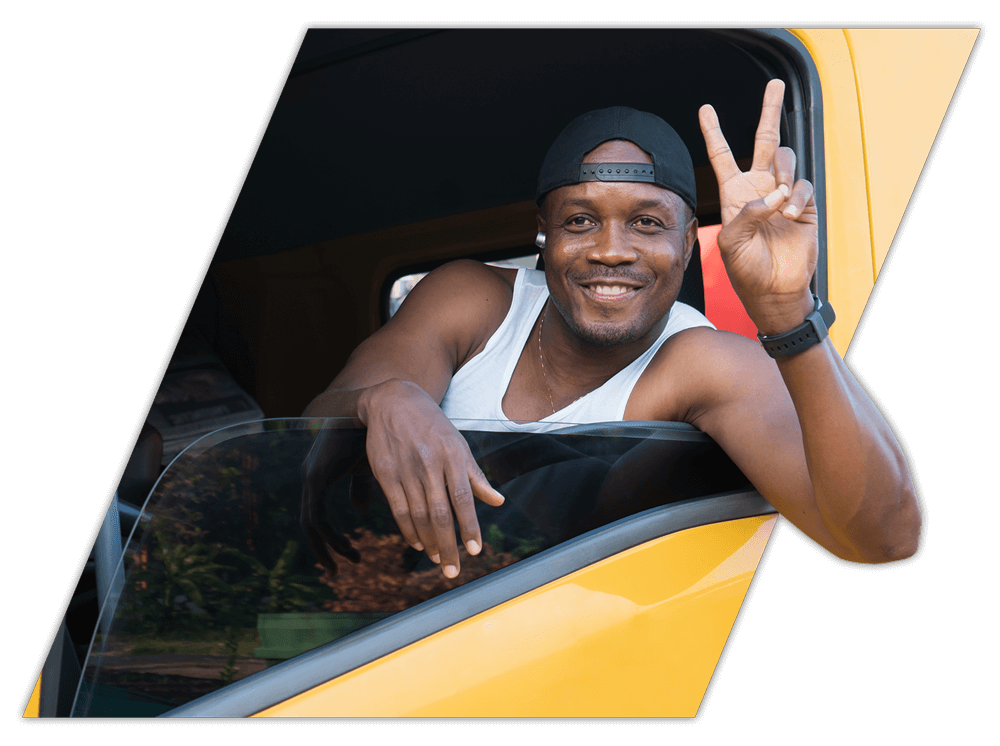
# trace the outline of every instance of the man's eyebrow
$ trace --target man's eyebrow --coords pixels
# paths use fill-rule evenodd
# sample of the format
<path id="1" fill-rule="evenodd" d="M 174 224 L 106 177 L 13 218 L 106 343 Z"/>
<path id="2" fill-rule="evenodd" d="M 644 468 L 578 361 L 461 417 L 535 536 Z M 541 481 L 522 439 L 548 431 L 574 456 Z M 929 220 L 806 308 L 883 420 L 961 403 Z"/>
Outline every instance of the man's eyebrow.
<path id="1" fill-rule="evenodd" d="M 674 205 L 669 200 L 663 199 L 647 199 L 649 198 L 638 201 L 635 205 L 636 208 L 641 209 L 661 207 L 661 208 L 674 209 Z"/>

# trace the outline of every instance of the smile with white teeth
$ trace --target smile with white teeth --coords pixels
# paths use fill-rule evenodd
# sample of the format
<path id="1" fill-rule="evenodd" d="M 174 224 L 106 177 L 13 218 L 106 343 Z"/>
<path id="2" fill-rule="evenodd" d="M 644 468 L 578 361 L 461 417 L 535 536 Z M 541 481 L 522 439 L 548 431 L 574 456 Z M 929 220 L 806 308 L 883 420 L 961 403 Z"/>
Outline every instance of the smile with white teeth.
<path id="1" fill-rule="evenodd" d="M 618 300 L 634 293 L 636 289 L 632 287 L 621 285 L 589 285 L 588 288 L 595 297 L 601 300 Z"/>

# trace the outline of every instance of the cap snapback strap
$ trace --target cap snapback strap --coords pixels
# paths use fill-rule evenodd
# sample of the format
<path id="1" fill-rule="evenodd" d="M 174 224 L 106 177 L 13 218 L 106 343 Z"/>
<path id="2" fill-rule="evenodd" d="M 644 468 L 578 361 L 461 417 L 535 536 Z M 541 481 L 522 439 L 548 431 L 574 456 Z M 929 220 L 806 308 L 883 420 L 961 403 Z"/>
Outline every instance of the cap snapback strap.
<path id="1" fill-rule="evenodd" d="M 653 164 L 643 163 L 582 163 L 580 169 L 580 182 L 591 181 L 616 181 L 655 182 Z"/>

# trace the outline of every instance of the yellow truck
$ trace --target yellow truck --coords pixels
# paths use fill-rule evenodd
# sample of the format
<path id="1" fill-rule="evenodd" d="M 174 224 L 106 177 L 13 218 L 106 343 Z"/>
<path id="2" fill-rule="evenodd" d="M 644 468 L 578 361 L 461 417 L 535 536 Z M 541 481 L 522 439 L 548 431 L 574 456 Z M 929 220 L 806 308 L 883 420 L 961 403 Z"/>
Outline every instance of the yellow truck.
<path id="1" fill-rule="evenodd" d="M 504 517 L 483 515 L 485 552 L 463 560 L 463 576 L 448 582 L 404 545 L 377 500 L 357 511 L 350 500 L 364 492 L 363 437 L 352 422 L 293 419 L 342 366 L 355 346 L 387 320 L 395 283 L 458 257 L 525 263 L 534 254 L 533 179 L 546 147 L 564 124 L 581 111 L 618 103 L 657 113 L 674 125 L 693 153 L 699 188 L 700 247 L 681 294 L 719 326 L 750 335 L 717 258 L 718 194 L 696 123 L 699 104 L 714 104 L 738 162 L 748 163 L 764 84 L 776 76 L 787 82 L 781 137 L 798 155 L 799 176 L 814 181 L 820 220 L 820 258 L 813 289 L 836 308 L 833 342 L 844 355 L 979 31 L 975 29 L 613 29 L 312 29 L 306 34 L 177 349 L 173 370 L 200 371 L 190 379 L 205 385 L 198 405 L 169 411 L 181 423 L 237 406 L 211 386 L 223 376 L 256 404 L 265 419 L 215 430 L 163 465 L 163 436 L 142 437 L 133 460 L 143 477 L 123 485 L 24 715 L 39 716 L 695 716 L 777 516 L 707 436 L 679 423 L 625 423 L 572 427 L 549 435 L 504 437 L 480 422 L 458 423 L 484 470 L 497 484 L 531 483 Z M 360 549 L 361 563 L 325 573 L 302 548 L 298 520 L 301 460 L 321 430 L 335 431 L 352 466 L 330 489 L 329 511 Z M 566 529 L 567 515 L 587 515 L 597 486 L 626 469 L 632 478 L 621 495 L 629 514 Z"/>

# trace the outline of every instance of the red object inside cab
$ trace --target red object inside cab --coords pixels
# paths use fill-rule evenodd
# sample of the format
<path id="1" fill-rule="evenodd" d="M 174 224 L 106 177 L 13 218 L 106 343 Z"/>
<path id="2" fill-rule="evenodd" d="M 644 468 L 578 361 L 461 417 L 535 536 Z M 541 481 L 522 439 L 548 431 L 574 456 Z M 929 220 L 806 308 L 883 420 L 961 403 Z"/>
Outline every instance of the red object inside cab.
<path id="1" fill-rule="evenodd" d="M 731 285 L 723 263 L 718 245 L 718 235 L 721 230 L 721 225 L 699 227 L 698 234 L 700 246 L 705 296 L 705 315 L 718 329 L 734 332 L 755 340 L 758 330 L 750 319 Z"/>

